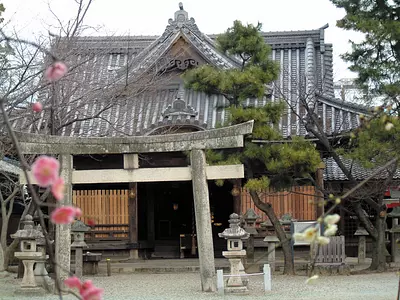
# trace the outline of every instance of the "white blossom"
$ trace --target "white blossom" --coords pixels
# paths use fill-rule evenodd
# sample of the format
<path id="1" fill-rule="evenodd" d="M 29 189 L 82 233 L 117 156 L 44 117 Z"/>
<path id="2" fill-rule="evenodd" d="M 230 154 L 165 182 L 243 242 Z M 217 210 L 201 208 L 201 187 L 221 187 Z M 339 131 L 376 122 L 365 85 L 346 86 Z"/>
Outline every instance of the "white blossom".
<path id="1" fill-rule="evenodd" d="M 318 275 L 314 275 L 314 276 L 308 278 L 305 283 L 308 284 L 312 284 L 316 282 L 319 277 Z"/>
<path id="2" fill-rule="evenodd" d="M 317 239 L 317 243 L 321 245 L 325 245 L 329 244 L 330 240 L 328 237 L 320 236 L 318 236 Z"/>
<path id="3" fill-rule="evenodd" d="M 308 228 L 308 229 L 304 231 L 304 241 L 312 243 L 310 242 L 313 242 L 315 240 L 317 232 L 317 228 Z"/>
<path id="4" fill-rule="evenodd" d="M 340 216 L 338 214 L 334 214 L 332 215 L 328 215 L 324 218 L 324 222 L 329 225 L 331 225 L 335 224 L 340 220 Z"/>
<path id="5" fill-rule="evenodd" d="M 336 233 L 338 229 L 338 226 L 335 224 L 330 224 L 332 225 L 328 225 L 326 229 L 325 228 L 324 236 L 334 236 Z"/>

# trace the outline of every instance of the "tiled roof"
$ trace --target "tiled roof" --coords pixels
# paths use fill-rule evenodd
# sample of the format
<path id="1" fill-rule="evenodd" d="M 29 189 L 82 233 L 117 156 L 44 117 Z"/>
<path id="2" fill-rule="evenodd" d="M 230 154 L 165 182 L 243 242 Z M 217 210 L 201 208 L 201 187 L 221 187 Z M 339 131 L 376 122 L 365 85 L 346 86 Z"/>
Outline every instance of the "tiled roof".
<path id="1" fill-rule="evenodd" d="M 9 160 L 7 159 L 2 159 L 4 160 L 0 160 L 0 172 L 4 172 L 15 175 L 19 175 L 21 170 L 19 167 L 14 164 Z"/>
<path id="2" fill-rule="evenodd" d="M 76 118 L 85 118 L 111 106 L 95 118 L 76 122 L 65 128 L 58 134 L 80 136 L 109 136 L 150 134 L 155 128 L 167 125 L 182 124 L 192 125 L 204 129 L 211 129 L 227 120 L 227 113 L 223 106 L 226 102 L 222 96 L 211 95 L 182 89 L 178 83 L 161 84 L 138 95 L 129 94 L 113 99 L 103 86 L 114 88 L 128 80 L 134 80 L 140 70 L 148 68 L 157 61 L 163 58 L 164 54 L 179 37 L 184 37 L 206 62 L 222 68 L 235 67 L 235 59 L 218 52 L 214 43 L 215 35 L 208 36 L 200 32 L 192 18 L 188 19 L 186 12 L 178 11 L 161 36 L 99 37 L 82 37 L 74 40 L 72 55 L 69 59 L 72 65 L 81 64 L 65 81 L 73 83 L 64 88 L 64 92 L 77 89 L 71 97 L 63 99 L 63 108 L 58 118 L 64 124 Z M 306 92 L 311 95 L 310 100 L 316 103 L 316 109 L 323 122 L 324 130 L 329 134 L 350 130 L 359 126 L 359 113 L 365 113 L 363 108 L 334 99 L 333 78 L 332 45 L 324 43 L 324 28 L 306 31 L 268 32 L 262 33 L 267 43 L 271 44 L 272 48 L 271 58 L 279 63 L 281 72 L 271 91 L 270 98 L 260 100 L 248 99 L 245 105 L 256 106 L 285 97 L 291 104 L 295 112 L 288 110 L 281 119 L 279 127 L 284 137 L 308 134 L 300 118 L 306 118 L 305 111 L 298 99 L 302 92 L 304 83 Z M 21 117 L 13 125 L 21 131 L 48 133 L 48 110 L 38 115 L 18 113 Z M 167 107 L 176 104 L 184 110 L 192 107 L 194 114 L 185 114 L 185 111 L 165 114 Z M 86 92 L 91 89 L 95 91 L 91 95 Z M 324 96 L 314 95 L 315 90 Z M 179 19 L 180 14 L 186 14 L 183 18 Z M 175 102 L 179 98 L 182 103 Z"/>
<path id="3" fill-rule="evenodd" d="M 325 166 L 324 175 L 324 180 L 331 181 L 347 181 L 348 179 L 337 164 L 332 157 L 324 159 Z M 358 163 L 352 160 L 347 158 L 341 157 L 341 159 L 346 168 L 350 170 L 355 180 L 363 180 L 369 177 L 377 169 L 369 169 L 362 166 Z M 383 171 L 372 178 L 378 180 L 385 179 L 388 175 L 386 171 Z M 394 179 L 400 179 L 400 169 L 395 172 Z"/>

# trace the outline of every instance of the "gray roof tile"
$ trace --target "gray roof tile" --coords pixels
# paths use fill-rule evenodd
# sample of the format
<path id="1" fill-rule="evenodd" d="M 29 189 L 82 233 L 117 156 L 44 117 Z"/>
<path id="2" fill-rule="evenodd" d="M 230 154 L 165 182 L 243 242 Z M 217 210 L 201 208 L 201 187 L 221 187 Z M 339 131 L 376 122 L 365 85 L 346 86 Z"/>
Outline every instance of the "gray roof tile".
<path id="1" fill-rule="evenodd" d="M 332 157 L 323 159 L 326 167 L 324 171 L 324 180 L 331 181 L 347 181 L 348 179 L 346 175 L 342 171 Z M 341 157 L 342 162 L 351 172 L 355 180 L 361 181 L 369 177 L 377 169 L 369 169 L 362 166 L 358 163 L 352 160 L 347 158 Z M 386 171 L 382 171 L 382 172 L 373 177 L 373 179 L 378 180 L 384 179 L 388 177 L 388 173 Z M 395 172 L 394 179 L 400 179 L 400 169 Z"/>

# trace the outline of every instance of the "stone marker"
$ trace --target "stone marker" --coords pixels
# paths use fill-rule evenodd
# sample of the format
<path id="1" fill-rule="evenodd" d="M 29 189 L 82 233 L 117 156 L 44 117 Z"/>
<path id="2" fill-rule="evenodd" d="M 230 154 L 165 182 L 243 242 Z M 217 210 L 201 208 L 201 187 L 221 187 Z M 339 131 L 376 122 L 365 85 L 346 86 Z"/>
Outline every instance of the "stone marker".
<path id="1" fill-rule="evenodd" d="M 86 232 L 90 230 L 90 227 L 85 225 L 84 223 L 78 220 L 71 225 L 71 230 L 73 237 L 73 243 L 71 244 L 71 248 L 75 249 L 75 274 L 78 278 L 82 278 L 83 272 L 83 248 L 87 248 L 88 247 L 84 240 L 85 231 Z"/>
<path id="2" fill-rule="evenodd" d="M 279 240 L 277 236 L 267 236 L 264 238 L 264 242 L 267 242 L 268 252 L 268 263 L 270 266 L 272 272 L 276 271 L 275 270 L 275 252 L 276 246 L 279 242 Z"/>
<path id="3" fill-rule="evenodd" d="M 246 212 L 243 217 L 245 224 L 244 228 L 250 235 L 247 241 L 247 250 L 246 248 L 247 259 L 250 263 L 254 261 L 254 237 L 258 234 L 257 230 L 255 226 L 256 221 L 259 217 L 252 208 L 249 208 Z"/>
<path id="4" fill-rule="evenodd" d="M 358 246 L 358 264 L 361 264 L 365 262 L 366 254 L 366 236 L 370 235 L 369 234 L 364 227 L 359 227 L 354 234 L 354 235 L 359 237 Z"/>
<path id="5" fill-rule="evenodd" d="M 37 250 L 42 253 L 42 256 L 36 260 L 35 268 L 34 269 L 34 273 L 35 279 L 38 285 L 43 287 L 43 288 L 49 292 L 54 293 L 55 283 L 49 276 L 45 266 L 45 263 L 49 256 L 47 255 L 46 254 L 46 242 L 44 237 L 42 234 L 42 236 L 36 239 L 37 245 Z M 36 229 L 40 232 L 43 233 L 42 229 L 40 225 L 37 225 Z M 52 244 L 55 241 L 51 241 Z"/>

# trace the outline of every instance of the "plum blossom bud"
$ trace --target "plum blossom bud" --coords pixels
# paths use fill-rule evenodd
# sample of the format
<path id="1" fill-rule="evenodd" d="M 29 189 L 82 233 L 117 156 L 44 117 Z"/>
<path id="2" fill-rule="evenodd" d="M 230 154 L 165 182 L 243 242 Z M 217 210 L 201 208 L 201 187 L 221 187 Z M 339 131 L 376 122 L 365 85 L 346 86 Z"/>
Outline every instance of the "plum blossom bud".
<path id="1" fill-rule="evenodd" d="M 43 107 L 43 105 L 39 102 L 37 102 L 32 105 L 32 109 L 33 111 L 38 113 L 42 111 Z"/>
<path id="2" fill-rule="evenodd" d="M 66 74 L 68 70 L 66 65 L 62 62 L 60 61 L 56 61 L 58 62 L 55 62 L 48 67 L 45 72 L 45 78 L 50 82 L 58 81 L 60 79 Z"/>
<path id="3" fill-rule="evenodd" d="M 386 131 L 390 131 L 394 126 L 394 124 L 390 122 L 388 122 L 387 124 L 386 122 L 385 129 Z"/>

